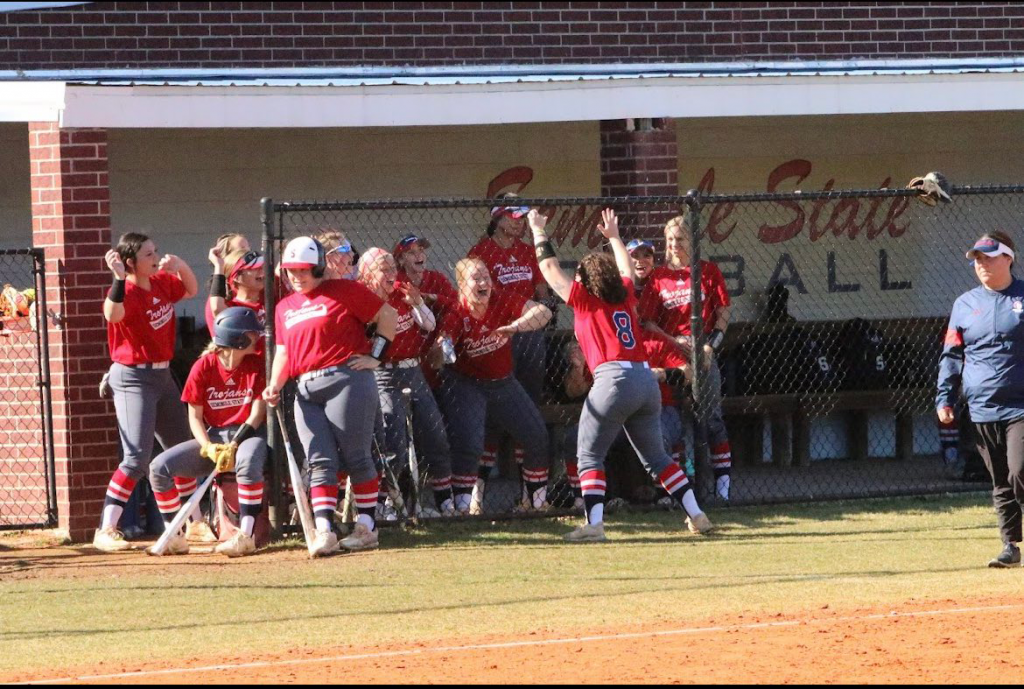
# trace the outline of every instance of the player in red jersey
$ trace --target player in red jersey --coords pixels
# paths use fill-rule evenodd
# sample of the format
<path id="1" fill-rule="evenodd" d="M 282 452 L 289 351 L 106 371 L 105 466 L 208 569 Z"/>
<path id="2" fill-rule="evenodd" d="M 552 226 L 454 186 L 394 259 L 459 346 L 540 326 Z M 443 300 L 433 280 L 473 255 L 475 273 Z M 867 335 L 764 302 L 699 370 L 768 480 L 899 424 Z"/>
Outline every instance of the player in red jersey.
<path id="1" fill-rule="evenodd" d="M 109 375 L 123 450 L 123 460 L 108 484 L 100 529 L 96 532 L 93 543 L 96 548 L 110 552 L 129 549 L 129 545 L 116 526 L 137 482 L 146 476 L 152 455 L 154 436 L 166 448 L 188 439 L 188 423 L 169 366 L 174 354 L 176 321 L 174 303 L 197 294 L 198 288 L 195 276 L 185 262 L 173 254 L 160 257 L 152 240 L 137 232 L 122 235 L 116 248 L 106 253 L 105 260 L 115 279 L 103 306 L 108 332 L 108 344 L 113 362 Z"/>
<path id="2" fill-rule="evenodd" d="M 354 257 L 354 249 L 344 234 L 340 230 L 328 229 L 315 234 L 314 238 L 324 247 L 327 258 L 327 269 L 325 273 L 325 279 L 357 279 L 357 272 Z"/>
<path id="3" fill-rule="evenodd" d="M 568 541 L 577 542 L 605 540 L 603 520 L 605 489 L 604 461 L 610 445 L 623 428 L 647 471 L 658 478 L 670 495 L 678 501 L 687 514 L 686 524 L 692 533 L 705 533 L 713 529 L 710 521 L 699 507 L 689 482 L 678 464 L 672 462 L 664 448 L 660 424 L 661 400 L 657 382 L 646 359 L 636 308 L 631 260 L 619 235 L 616 214 L 607 208 L 598 227 L 612 247 L 614 258 L 603 253 L 590 253 L 581 260 L 575 280 L 563 273 L 545 229 L 547 218 L 534 209 L 528 216 L 542 273 L 554 292 L 574 310 L 574 332 L 595 379 L 580 416 L 578 447 L 579 473 L 586 514 L 586 523 L 565 536 Z"/>
<path id="4" fill-rule="evenodd" d="M 220 312 L 215 320 L 213 340 L 193 366 L 186 382 L 181 398 L 188 406 L 189 423 L 194 438 L 169 448 L 156 457 L 150 467 L 150 480 L 158 506 L 166 525 L 170 525 L 182 504 L 178 487 L 183 481 L 195 488 L 196 479 L 209 474 L 215 467 L 211 453 L 216 444 L 233 443 L 236 447 L 235 472 L 238 482 L 240 528 L 232 538 L 217 546 L 215 550 L 232 558 L 255 553 L 253 532 L 263 501 L 263 471 L 268 449 L 261 428 L 265 419 L 265 403 L 259 396 L 265 386 L 265 363 L 256 350 L 262 335 L 263 325 L 253 310 L 245 307 L 230 307 Z M 172 537 L 164 553 L 170 555 L 187 554 L 190 548 L 184 534 L 180 532 Z"/>
<path id="5" fill-rule="evenodd" d="M 214 322 L 217 315 L 227 308 L 236 306 L 252 309 L 262 324 L 265 320 L 264 299 L 264 260 L 259 251 L 233 251 L 225 256 L 220 255 L 216 246 L 210 250 L 208 257 L 213 267 L 209 297 L 206 306 L 206 321 L 211 337 L 214 337 Z"/>
<path id="6" fill-rule="evenodd" d="M 262 397 L 271 405 L 276 405 L 287 379 L 298 379 L 294 413 L 296 425 L 311 471 L 311 501 L 316 524 L 316 535 L 311 554 L 315 557 L 336 553 L 340 545 L 350 551 L 376 548 L 379 542 L 374 519 L 379 484 L 376 466 L 370 454 L 375 417 L 379 408 L 377 389 L 372 371 L 384 360 L 395 337 L 397 316 L 395 310 L 357 281 L 325 278 L 327 260 L 323 246 L 310 237 L 298 237 L 287 244 L 280 261 L 294 292 L 280 302 L 275 312 L 277 342 L 271 377 Z M 343 468 L 351 481 L 358 515 L 353 532 L 339 543 L 331 523 L 337 505 L 339 468 Z M 366 325 L 376 323 L 376 333 L 371 342 L 366 335 Z"/>
<path id="7" fill-rule="evenodd" d="M 409 282 L 398 280 L 398 270 L 394 257 L 381 248 L 372 247 L 362 255 L 358 264 L 359 278 L 369 289 L 395 309 L 398 315 L 395 339 L 380 367 L 374 371 L 383 415 L 383 461 L 389 462 L 397 477 L 409 463 L 407 428 L 407 415 L 411 415 L 416 444 L 426 461 L 438 514 L 451 516 L 455 511 L 452 490 L 450 451 L 442 417 L 436 401 L 422 373 L 420 357 L 429 334 L 436 329 L 436 319 L 418 288 Z M 408 409 L 403 392 L 404 388 L 411 391 Z"/>
<path id="8" fill-rule="evenodd" d="M 666 265 L 654 269 L 640 299 L 639 314 L 647 328 L 663 331 L 675 339 L 684 355 L 692 358 L 690 259 L 691 247 L 690 233 L 683 216 L 676 216 L 665 225 L 666 251 Z M 702 321 L 707 340 L 704 349 L 707 365 L 709 395 L 707 429 L 711 463 L 716 477 L 716 492 L 722 500 L 729 500 L 731 480 L 731 450 L 721 408 L 721 375 L 716 358 L 723 342 L 731 311 L 731 302 L 722 273 L 714 263 L 701 260 Z"/>
<path id="9" fill-rule="evenodd" d="M 627 246 L 627 250 L 633 262 L 633 267 L 636 278 L 634 294 L 639 299 L 654 268 L 655 253 L 653 244 L 647 240 L 633 239 Z"/>
<path id="10" fill-rule="evenodd" d="M 441 329 L 442 337 L 449 337 L 454 346 L 457 361 L 445 369 L 439 400 L 444 413 L 452 455 L 454 491 L 456 508 L 460 514 L 470 513 L 472 491 L 477 482 L 479 457 L 483 449 L 486 420 L 494 423 L 524 447 L 523 476 L 524 493 L 521 510 L 545 510 L 548 506 L 546 495 L 548 475 L 548 435 L 540 412 L 519 381 L 514 378 L 510 338 L 516 333 L 543 327 L 552 315 L 546 306 L 516 295 L 509 295 L 503 300 L 494 299 L 491 277 L 486 265 L 479 259 L 467 258 L 459 261 L 455 269 L 460 301 L 447 315 Z"/>

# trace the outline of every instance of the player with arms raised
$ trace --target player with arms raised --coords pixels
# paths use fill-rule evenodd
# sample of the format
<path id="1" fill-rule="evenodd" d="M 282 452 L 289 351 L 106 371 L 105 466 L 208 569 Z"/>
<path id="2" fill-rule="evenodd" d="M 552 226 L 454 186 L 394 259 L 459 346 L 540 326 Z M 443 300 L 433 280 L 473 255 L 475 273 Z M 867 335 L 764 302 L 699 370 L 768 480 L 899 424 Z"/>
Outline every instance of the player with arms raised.
<path id="1" fill-rule="evenodd" d="M 687 478 L 677 463 L 671 461 L 664 448 L 660 426 L 661 398 L 657 381 L 646 360 L 636 308 L 631 260 L 619 235 L 617 219 L 613 210 L 605 209 L 599 229 L 608 240 L 614 252 L 614 259 L 603 253 L 590 253 L 581 260 L 575 281 L 563 273 L 545 229 L 547 219 L 536 210 L 530 211 L 528 217 L 542 274 L 549 285 L 574 311 L 574 331 L 595 380 L 580 416 L 577 457 L 587 522 L 565 536 L 566 540 L 580 542 L 605 540 L 603 520 L 605 489 L 604 461 L 610 446 L 622 428 L 646 469 L 658 478 L 670 495 L 679 502 L 688 515 L 686 522 L 691 532 L 701 534 L 712 530 L 711 522 L 699 507 Z"/>

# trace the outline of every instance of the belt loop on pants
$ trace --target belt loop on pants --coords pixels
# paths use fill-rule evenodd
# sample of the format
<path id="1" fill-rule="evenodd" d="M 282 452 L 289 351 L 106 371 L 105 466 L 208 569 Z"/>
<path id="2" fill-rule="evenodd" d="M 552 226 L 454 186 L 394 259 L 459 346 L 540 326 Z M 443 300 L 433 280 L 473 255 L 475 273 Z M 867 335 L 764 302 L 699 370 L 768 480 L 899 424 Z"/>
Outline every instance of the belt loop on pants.
<path id="1" fill-rule="evenodd" d="M 298 382 L 304 382 L 325 376 L 331 375 L 345 368 L 345 365 L 338 365 L 301 374 L 298 378 Z"/>
<path id="2" fill-rule="evenodd" d="M 171 362 L 167 361 L 161 362 L 153 362 L 134 364 L 126 364 L 127 367 L 138 369 L 168 369 Z"/>
<path id="3" fill-rule="evenodd" d="M 420 359 L 415 357 L 396 361 L 384 363 L 381 367 L 385 369 L 395 369 L 393 368 L 404 369 L 413 368 L 420 365 Z"/>

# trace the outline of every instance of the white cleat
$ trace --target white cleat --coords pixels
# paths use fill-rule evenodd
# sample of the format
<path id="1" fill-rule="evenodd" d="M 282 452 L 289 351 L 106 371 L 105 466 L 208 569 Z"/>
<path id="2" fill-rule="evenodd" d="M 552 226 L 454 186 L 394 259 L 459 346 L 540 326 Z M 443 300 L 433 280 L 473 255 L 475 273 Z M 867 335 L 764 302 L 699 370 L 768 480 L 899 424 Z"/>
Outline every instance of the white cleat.
<path id="1" fill-rule="evenodd" d="M 125 539 L 123 533 L 114 527 L 109 527 L 105 529 L 97 529 L 94 536 L 93 545 L 96 548 L 104 552 L 118 552 L 127 550 L 132 547 Z"/>
<path id="2" fill-rule="evenodd" d="M 585 524 L 564 535 L 563 540 L 570 542 L 575 542 L 579 543 L 586 542 L 604 542 L 607 540 L 605 535 L 603 521 L 595 524 Z"/>
<path id="3" fill-rule="evenodd" d="M 377 530 L 371 530 L 361 523 L 357 523 L 351 534 L 341 541 L 340 546 L 345 549 L 353 552 L 358 551 L 375 549 L 379 546 L 378 534 Z"/>
<path id="4" fill-rule="evenodd" d="M 218 538 L 206 521 L 194 521 L 189 523 L 186 529 L 185 536 L 188 541 L 203 543 L 216 543 Z"/>
<path id="5" fill-rule="evenodd" d="M 331 531 L 324 531 L 316 530 L 312 549 L 310 556 L 314 558 L 335 554 L 339 551 L 339 544 L 337 536 Z"/>
<path id="6" fill-rule="evenodd" d="M 714 527 L 704 512 L 702 512 L 692 517 L 687 517 L 685 521 L 688 529 L 692 533 L 698 535 L 706 534 L 712 531 Z"/>
<path id="7" fill-rule="evenodd" d="M 190 547 L 185 535 L 180 532 L 170 538 L 163 553 L 156 553 L 153 549 L 156 545 L 146 548 L 146 554 L 155 556 L 185 555 L 189 553 Z"/>
<path id="8" fill-rule="evenodd" d="M 215 552 L 223 554 L 230 558 L 240 557 L 254 553 L 256 549 L 254 538 L 241 531 L 237 531 L 234 536 L 227 541 L 216 546 Z"/>

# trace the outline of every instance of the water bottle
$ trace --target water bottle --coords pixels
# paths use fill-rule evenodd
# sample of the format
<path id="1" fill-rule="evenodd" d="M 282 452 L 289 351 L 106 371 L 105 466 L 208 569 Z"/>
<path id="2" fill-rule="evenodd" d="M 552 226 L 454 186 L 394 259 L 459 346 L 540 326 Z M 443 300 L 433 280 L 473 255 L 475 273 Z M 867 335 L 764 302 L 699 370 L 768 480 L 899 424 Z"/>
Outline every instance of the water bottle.
<path id="1" fill-rule="evenodd" d="M 456 360 L 456 355 L 454 345 L 450 337 L 445 336 L 442 340 L 441 346 L 443 355 L 443 360 L 445 364 L 454 364 Z"/>

